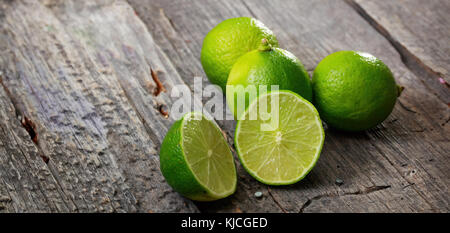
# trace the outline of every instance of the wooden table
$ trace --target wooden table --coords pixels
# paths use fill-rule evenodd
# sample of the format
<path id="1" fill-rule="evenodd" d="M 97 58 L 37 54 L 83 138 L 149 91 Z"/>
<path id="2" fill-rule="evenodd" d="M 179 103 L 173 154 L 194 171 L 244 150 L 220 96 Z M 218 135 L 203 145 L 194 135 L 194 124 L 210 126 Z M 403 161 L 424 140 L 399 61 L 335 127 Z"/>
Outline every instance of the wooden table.
<path id="1" fill-rule="evenodd" d="M 99 0 L 95 1 L 21 0 L 11 1 L 1 0 L 0 9 L 0 212 L 449 212 L 450 145 L 449 141 L 450 4 L 448 0 L 423 1 L 419 0 L 363 0 L 235 1 Z M 207 32 L 222 20 L 240 16 L 249 16 L 259 19 L 275 32 L 282 47 L 294 53 L 311 73 L 321 59 L 333 52 L 341 50 L 358 50 L 368 52 L 383 60 L 392 69 L 397 81 L 406 88 L 388 119 L 374 129 L 359 133 L 345 133 L 327 129 L 325 146 L 316 167 L 305 179 L 294 185 L 283 187 L 271 187 L 259 183 L 248 175 L 236 160 L 238 171 L 238 186 L 235 194 L 226 199 L 210 203 L 199 203 L 185 199 L 169 187 L 159 171 L 158 151 L 164 135 L 173 122 L 168 110 L 175 99 L 170 94 L 175 84 L 193 87 L 194 77 L 202 77 L 204 84 L 208 84 L 199 59 L 203 39 Z M 232 146 L 235 121 L 218 121 Z M 264 193 L 260 199 L 254 196 L 257 191 Z M 344 184 L 336 185 L 336 179 L 341 179 Z M 200 105 L 209 99 L 196 100 Z"/>

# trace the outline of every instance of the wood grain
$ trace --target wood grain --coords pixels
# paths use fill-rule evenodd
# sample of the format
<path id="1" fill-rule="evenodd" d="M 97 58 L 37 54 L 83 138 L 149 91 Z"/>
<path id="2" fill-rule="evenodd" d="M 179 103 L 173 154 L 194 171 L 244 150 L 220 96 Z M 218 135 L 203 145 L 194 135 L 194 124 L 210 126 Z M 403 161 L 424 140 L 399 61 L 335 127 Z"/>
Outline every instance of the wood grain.
<path id="1" fill-rule="evenodd" d="M 46 1 L 42 3 L 34 1 L 15 1 L 3 3 L 0 42 L 1 47 L 0 66 L 3 71 L 2 81 L 4 89 L 9 91 L 16 110 L 21 117 L 27 117 L 35 126 L 39 151 L 49 159 L 47 166 L 57 183 L 69 198 L 71 204 L 66 211 L 95 212 L 196 212 L 197 208 L 170 188 L 164 180 L 159 170 L 158 143 L 169 123 L 159 112 L 155 105 L 164 97 L 153 98 L 153 89 L 156 85 L 152 80 L 150 68 L 162 63 L 157 53 L 158 49 L 152 42 L 151 36 L 130 7 L 122 2 L 106 1 L 89 2 L 85 1 Z M 128 100 L 136 95 L 141 97 L 140 102 Z M 145 109 L 146 116 L 142 117 L 136 109 Z"/>
<path id="2" fill-rule="evenodd" d="M 386 0 L 376 1 L 372 0 L 356 0 L 355 3 L 382 28 L 387 32 L 386 36 L 401 46 L 419 63 L 423 63 L 422 68 L 426 69 L 444 78 L 449 82 L 450 62 L 450 45 L 448 39 L 450 36 L 450 28 L 448 12 L 450 11 L 450 2 L 445 0 L 437 0 L 424 3 L 423 1 L 415 0 L 390 1 Z"/>
<path id="3" fill-rule="evenodd" d="M 405 32 L 393 33 L 392 28 L 411 20 L 412 13 L 428 22 L 449 21 L 438 3 L 427 4 L 411 0 L 410 8 L 405 10 L 394 4 L 389 9 L 374 2 L 321 0 L 317 1 L 231 1 L 101 0 L 92 1 L 22 0 L 20 1 L 0 1 L 0 212 L 317 212 L 449 212 L 450 162 L 448 88 L 436 81 L 436 73 L 446 75 L 448 55 L 434 51 L 449 41 L 433 35 L 427 35 L 430 29 L 416 22 L 411 25 L 411 35 Z M 198 90 L 193 85 L 200 80 L 204 87 L 209 84 L 200 63 L 202 41 L 207 32 L 224 19 L 241 16 L 257 17 L 274 31 L 282 47 L 294 53 L 311 73 L 319 61 L 332 52 L 343 50 L 358 50 L 371 53 L 384 61 L 392 70 L 397 80 L 405 89 L 390 117 L 376 128 L 360 133 L 345 133 L 326 128 L 326 143 L 317 165 L 307 177 L 297 184 L 283 187 L 272 187 L 261 184 L 247 174 L 237 160 L 238 186 L 235 194 L 226 199 L 210 203 L 193 202 L 182 197 L 167 185 L 159 170 L 158 150 L 164 135 L 175 119 L 171 108 L 179 98 L 170 94 L 177 88 L 187 88 L 192 95 Z M 201 99 L 197 97 L 180 99 L 193 102 L 195 110 L 212 103 L 224 105 L 222 114 L 230 116 L 222 96 Z M 232 147 L 235 120 L 217 120 Z M 426 9 L 421 14 L 411 10 L 422 6 Z M 428 37 L 433 41 L 432 45 L 423 45 Z M 264 193 L 260 199 L 254 196 L 257 191 Z M 389 13 L 399 19 L 389 21 Z M 336 178 L 342 179 L 344 184 L 336 183 Z M 413 48 L 423 46 L 423 50 L 417 51 Z M 436 58 L 426 60 L 436 53 Z M 208 115 L 216 116 L 210 109 Z"/>
<path id="4" fill-rule="evenodd" d="M 56 180 L 42 158 L 42 154 L 32 141 L 27 131 L 22 127 L 21 122 L 20 115 L 17 115 L 13 105 L 4 89 L 0 87 L 0 212 L 66 212 L 74 208 L 74 204 L 59 186 Z"/>

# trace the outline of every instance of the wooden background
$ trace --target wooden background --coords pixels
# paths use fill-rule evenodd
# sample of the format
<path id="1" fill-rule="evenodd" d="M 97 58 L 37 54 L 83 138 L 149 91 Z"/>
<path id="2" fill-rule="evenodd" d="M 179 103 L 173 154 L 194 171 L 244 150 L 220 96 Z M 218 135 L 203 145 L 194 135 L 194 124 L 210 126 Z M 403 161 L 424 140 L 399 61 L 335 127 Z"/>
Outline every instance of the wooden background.
<path id="1" fill-rule="evenodd" d="M 236 1 L 98 0 L 94 1 L 44 0 L 0 0 L 0 212 L 449 212 L 450 142 L 449 81 L 450 59 L 450 0 L 424 0 L 360 0 Z M 327 129 L 324 149 L 316 167 L 305 179 L 294 185 L 283 187 L 270 187 L 257 182 L 244 171 L 237 161 L 238 173 L 238 191 L 229 198 L 211 203 L 192 202 L 173 191 L 166 183 L 159 170 L 158 152 L 161 141 L 173 121 L 168 110 L 175 99 L 169 96 L 174 85 L 193 86 L 194 76 L 203 77 L 204 84 L 208 83 L 200 63 L 200 52 L 203 38 L 210 29 L 223 20 L 240 16 L 250 16 L 259 19 L 275 32 L 282 47 L 294 53 L 311 73 L 321 59 L 333 52 L 341 50 L 358 50 L 371 53 L 381 59 L 392 69 L 398 83 L 406 88 L 389 118 L 376 128 L 360 133 L 348 134 Z M 235 121 L 218 121 L 232 146 Z M 257 191 L 264 193 L 260 199 L 254 196 Z M 335 183 L 337 178 L 344 180 L 342 186 Z M 158 94 L 158 80 L 164 86 Z M 208 100 L 195 100 L 198 106 Z"/>

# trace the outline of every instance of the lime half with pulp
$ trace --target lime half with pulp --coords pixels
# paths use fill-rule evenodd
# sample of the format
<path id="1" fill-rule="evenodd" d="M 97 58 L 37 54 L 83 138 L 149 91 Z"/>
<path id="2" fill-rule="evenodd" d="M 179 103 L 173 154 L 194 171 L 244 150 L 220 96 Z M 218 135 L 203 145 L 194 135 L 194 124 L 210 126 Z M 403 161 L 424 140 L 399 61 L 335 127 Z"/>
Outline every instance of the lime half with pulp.
<path id="1" fill-rule="evenodd" d="M 313 105 L 296 93 L 289 91 L 276 91 L 264 94 L 260 96 L 252 102 L 238 122 L 235 135 L 235 145 L 241 162 L 244 167 L 254 178 L 263 183 L 271 185 L 286 185 L 295 183 L 301 180 L 309 173 L 316 163 L 319 157 L 323 144 L 325 135 L 319 115 Z M 261 111 L 260 107 L 266 105 L 266 111 Z"/>
<path id="2" fill-rule="evenodd" d="M 192 112 L 186 114 L 171 127 L 163 141 L 160 152 L 160 168 L 166 180 L 172 188 L 181 194 L 191 199 L 201 201 L 210 201 L 224 198 L 235 192 L 237 179 L 235 166 L 233 157 L 229 147 L 220 129 L 214 122 L 209 120 L 201 113 Z"/>

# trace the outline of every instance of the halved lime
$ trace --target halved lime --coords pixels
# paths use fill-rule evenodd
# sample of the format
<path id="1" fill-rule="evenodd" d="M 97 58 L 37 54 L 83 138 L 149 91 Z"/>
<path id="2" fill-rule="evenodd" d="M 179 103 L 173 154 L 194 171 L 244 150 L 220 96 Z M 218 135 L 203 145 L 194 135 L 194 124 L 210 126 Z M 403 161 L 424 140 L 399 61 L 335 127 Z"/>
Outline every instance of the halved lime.
<path id="1" fill-rule="evenodd" d="M 261 95 L 251 103 L 243 115 L 238 122 L 235 135 L 235 145 L 241 162 L 245 169 L 255 178 L 263 183 L 271 185 L 284 185 L 296 183 L 302 179 L 309 173 L 316 163 L 319 157 L 323 144 L 325 135 L 319 115 L 313 105 L 294 92 L 284 91 L 279 91 L 271 92 Z M 259 107 L 264 105 L 267 102 L 267 111 L 259 111 Z M 278 105 L 271 105 L 278 101 Z M 256 114 L 256 119 L 251 114 Z"/>
<path id="2" fill-rule="evenodd" d="M 229 147 L 222 133 L 219 128 L 214 122 L 207 119 L 203 114 L 195 112 L 188 113 L 179 120 L 175 122 L 166 135 L 161 146 L 160 155 L 160 168 L 166 180 L 172 188 L 181 194 L 191 199 L 201 201 L 210 201 L 220 199 L 228 196 L 235 192 L 237 179 L 235 166 L 233 157 Z"/>

